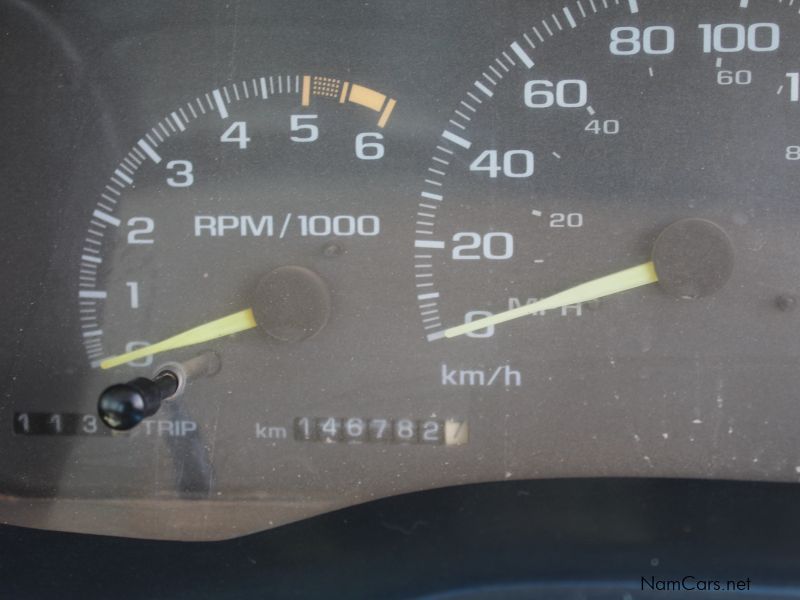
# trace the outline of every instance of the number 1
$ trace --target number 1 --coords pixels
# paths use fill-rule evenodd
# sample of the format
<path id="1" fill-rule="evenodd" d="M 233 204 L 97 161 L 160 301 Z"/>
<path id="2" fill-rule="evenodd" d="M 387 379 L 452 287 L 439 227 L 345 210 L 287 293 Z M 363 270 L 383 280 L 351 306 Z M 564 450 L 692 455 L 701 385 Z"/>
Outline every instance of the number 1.
<path id="1" fill-rule="evenodd" d="M 130 294 L 130 305 L 132 309 L 139 309 L 139 287 L 138 282 L 130 281 L 125 284 L 129 288 Z"/>

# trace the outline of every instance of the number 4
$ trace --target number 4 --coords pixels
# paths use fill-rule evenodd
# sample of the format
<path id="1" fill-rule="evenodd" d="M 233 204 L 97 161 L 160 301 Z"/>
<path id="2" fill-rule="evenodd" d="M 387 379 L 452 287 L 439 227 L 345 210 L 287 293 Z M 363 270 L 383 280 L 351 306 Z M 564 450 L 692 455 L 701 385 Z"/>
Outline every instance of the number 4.
<path id="1" fill-rule="evenodd" d="M 247 137 L 247 126 L 245 122 L 237 121 L 232 124 L 222 135 L 220 139 L 221 142 L 238 143 L 240 149 L 246 149 L 251 138 Z"/>

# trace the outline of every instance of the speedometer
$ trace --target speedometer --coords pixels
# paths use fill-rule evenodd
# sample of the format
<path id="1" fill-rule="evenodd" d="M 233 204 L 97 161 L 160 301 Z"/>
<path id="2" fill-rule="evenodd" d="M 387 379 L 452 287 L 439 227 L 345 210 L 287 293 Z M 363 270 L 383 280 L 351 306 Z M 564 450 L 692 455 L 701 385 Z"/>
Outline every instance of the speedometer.
<path id="1" fill-rule="evenodd" d="M 646 351 L 654 344 L 648 339 L 664 319 L 695 318 L 741 319 L 745 305 L 778 308 L 793 291 L 798 267 L 789 247 L 773 244 L 791 233 L 781 225 L 795 218 L 794 187 L 797 159 L 798 74 L 789 70 L 798 50 L 793 26 L 774 22 L 777 8 L 730 2 L 728 10 L 659 11 L 659 7 L 631 2 L 566 4 L 527 30 L 482 71 L 455 110 L 435 150 L 418 206 L 415 237 L 418 301 L 429 341 L 461 335 L 479 339 L 542 334 L 553 343 L 567 335 L 591 331 L 593 321 L 601 320 L 607 333 L 609 319 L 631 320 L 631 333 Z M 733 250 L 723 238 L 731 235 L 740 251 L 736 288 L 726 291 L 727 298 L 682 307 L 652 289 L 602 303 L 602 312 L 588 313 L 588 301 L 658 281 L 655 272 L 632 277 L 627 268 L 650 260 L 657 235 L 671 224 L 686 218 L 709 219 L 708 231 L 675 237 L 690 267 L 709 260 L 708 235 L 721 237 L 718 262 L 707 266 L 714 290 L 726 282 L 733 266 Z M 539 305 L 538 299 L 621 269 L 618 286 L 612 278 Z M 690 289 L 696 280 L 674 283 L 674 275 L 660 287 L 679 299 L 704 295 Z M 517 324 L 495 334 L 496 324 L 532 313 L 544 318 Z M 746 283 L 755 271 L 774 291 L 766 295 Z M 769 248 L 763 248 L 767 232 L 775 238 Z M 479 324 L 446 329 L 459 322 Z M 571 324 L 551 323 L 567 317 Z"/>
<path id="2" fill-rule="evenodd" d="M 581 2 L 551 3 L 476 73 L 444 125 L 419 191 L 414 222 L 415 292 L 423 335 L 447 355 L 440 363 L 439 383 L 444 390 L 465 390 L 500 403 L 509 461 L 505 475 L 636 471 L 680 473 L 680 465 L 695 461 L 703 472 L 754 473 L 794 478 L 798 471 L 782 443 L 772 443 L 770 415 L 793 403 L 792 386 L 774 388 L 773 381 L 796 381 L 793 359 L 797 356 L 795 301 L 800 273 L 796 235 L 800 112 L 797 64 L 800 23 L 795 10 L 781 2 Z M 762 431 L 762 444 L 744 451 L 737 439 L 742 429 Z M 755 388 L 773 391 L 754 406 Z"/>

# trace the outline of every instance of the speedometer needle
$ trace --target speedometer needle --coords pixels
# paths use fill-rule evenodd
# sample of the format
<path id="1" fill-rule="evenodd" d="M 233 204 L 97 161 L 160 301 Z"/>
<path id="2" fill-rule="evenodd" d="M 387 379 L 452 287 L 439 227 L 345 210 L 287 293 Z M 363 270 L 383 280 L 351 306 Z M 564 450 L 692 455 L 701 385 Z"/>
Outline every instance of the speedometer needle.
<path id="1" fill-rule="evenodd" d="M 132 361 L 159 353 L 199 344 L 257 327 L 255 318 L 252 308 L 248 309 L 226 316 L 193 328 L 154 344 L 148 345 L 127 353 L 105 359 L 100 364 L 101 369 L 109 369 Z"/>
<path id="2" fill-rule="evenodd" d="M 444 330 L 445 338 L 453 338 L 546 310 L 551 310 L 591 301 L 655 283 L 666 293 L 680 299 L 694 299 L 708 296 L 722 288 L 731 276 L 734 260 L 732 243 L 725 231 L 713 222 L 698 218 L 688 218 L 675 222 L 664 229 L 655 241 L 651 261 L 578 285 L 534 303 Z"/>
<path id="3" fill-rule="evenodd" d="M 611 274 L 579 285 L 533 303 L 514 309 L 447 329 L 444 333 L 446 338 L 453 338 L 536 313 L 541 311 L 557 309 L 566 306 L 590 301 L 627 291 L 646 285 L 658 282 L 654 261 L 646 263 Z"/>

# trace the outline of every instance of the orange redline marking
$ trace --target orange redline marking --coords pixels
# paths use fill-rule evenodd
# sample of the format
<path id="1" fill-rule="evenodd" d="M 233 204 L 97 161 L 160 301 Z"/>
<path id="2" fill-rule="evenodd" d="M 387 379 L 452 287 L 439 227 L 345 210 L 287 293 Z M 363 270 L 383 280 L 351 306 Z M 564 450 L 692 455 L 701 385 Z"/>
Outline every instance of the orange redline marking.
<path id="1" fill-rule="evenodd" d="M 311 77 L 308 75 L 303 76 L 302 95 L 302 106 L 310 106 L 311 82 Z"/>
<path id="2" fill-rule="evenodd" d="M 386 96 L 376 91 L 357 84 L 352 84 L 348 99 L 351 102 L 370 109 L 379 113 L 386 100 Z"/>
<path id="3" fill-rule="evenodd" d="M 342 83 L 342 91 L 339 100 L 340 103 L 344 103 L 346 101 L 348 92 L 349 91 L 350 83 L 346 81 Z"/>
<path id="4" fill-rule="evenodd" d="M 378 123 L 378 128 L 384 128 L 388 122 L 395 107 L 396 103 L 395 99 L 390 98 L 386 104 L 380 117 Z"/>

